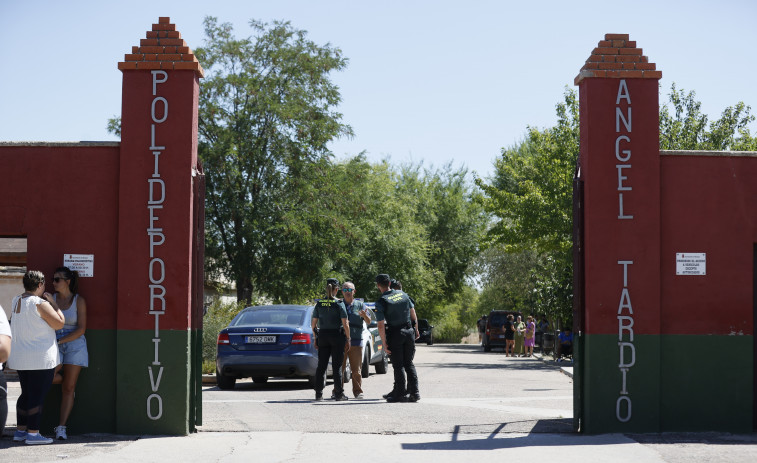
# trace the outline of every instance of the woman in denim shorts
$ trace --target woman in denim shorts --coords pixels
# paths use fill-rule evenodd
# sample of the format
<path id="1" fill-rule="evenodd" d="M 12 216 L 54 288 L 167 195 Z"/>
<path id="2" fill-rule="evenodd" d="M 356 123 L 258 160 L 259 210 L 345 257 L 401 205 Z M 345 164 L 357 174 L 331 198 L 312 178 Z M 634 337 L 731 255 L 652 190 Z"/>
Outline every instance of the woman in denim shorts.
<path id="1" fill-rule="evenodd" d="M 57 369 L 53 384 L 61 384 L 62 395 L 59 426 L 55 428 L 56 434 L 56 439 L 67 439 L 66 423 L 73 407 L 75 388 L 81 369 L 88 366 L 88 353 L 86 340 L 84 336 L 86 330 L 87 310 L 86 301 L 77 293 L 78 285 L 78 272 L 72 271 L 67 267 L 60 267 L 54 272 L 53 284 L 55 291 L 55 302 L 65 316 L 65 323 L 63 328 L 55 332 L 58 344 L 60 364 Z"/>

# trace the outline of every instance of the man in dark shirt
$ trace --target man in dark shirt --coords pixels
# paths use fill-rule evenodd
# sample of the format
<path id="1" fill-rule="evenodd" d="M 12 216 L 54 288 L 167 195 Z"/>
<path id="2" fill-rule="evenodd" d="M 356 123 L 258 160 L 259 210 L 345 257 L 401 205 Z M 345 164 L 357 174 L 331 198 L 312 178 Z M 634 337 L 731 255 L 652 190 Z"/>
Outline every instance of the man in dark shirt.
<path id="1" fill-rule="evenodd" d="M 376 277 L 377 286 L 382 295 L 376 303 L 376 314 L 378 322 L 379 334 L 392 363 L 394 372 L 394 391 L 386 398 L 387 402 L 417 402 L 420 398 L 417 375 L 413 362 L 415 350 L 415 341 L 419 336 L 417 325 L 417 317 L 410 297 L 402 291 L 390 289 L 391 278 L 385 274 L 381 274 Z M 407 385 L 405 375 L 407 373 Z"/>

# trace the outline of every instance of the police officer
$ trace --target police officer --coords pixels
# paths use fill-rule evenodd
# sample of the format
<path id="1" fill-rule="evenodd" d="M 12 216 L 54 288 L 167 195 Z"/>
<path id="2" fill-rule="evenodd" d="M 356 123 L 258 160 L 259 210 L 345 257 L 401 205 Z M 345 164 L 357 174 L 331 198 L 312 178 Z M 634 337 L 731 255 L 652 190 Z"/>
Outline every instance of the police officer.
<path id="1" fill-rule="evenodd" d="M 315 381 L 315 401 L 323 400 L 323 391 L 326 379 L 326 372 L 329 360 L 331 360 L 334 379 L 335 400 L 339 401 L 348 400 L 343 390 L 343 382 L 341 366 L 344 358 L 345 352 L 349 350 L 350 344 L 349 329 L 346 310 L 343 302 L 336 299 L 336 295 L 339 289 L 339 281 L 330 277 L 327 281 L 327 298 L 317 302 L 313 312 L 311 324 L 314 334 L 317 330 L 316 348 L 318 352 L 318 363 Z"/>
<path id="2" fill-rule="evenodd" d="M 379 333 L 386 351 L 390 356 L 394 372 L 394 389 L 386 398 L 387 402 L 417 402 L 420 398 L 417 375 L 413 362 L 415 351 L 415 341 L 419 336 L 417 325 L 417 317 L 410 298 L 407 294 L 400 290 L 390 289 L 391 278 L 385 274 L 379 274 L 376 278 L 377 287 L 382 294 L 376 303 L 376 314 L 378 322 Z M 405 374 L 407 374 L 407 386 L 406 383 Z M 414 329 L 412 322 L 416 322 Z"/>

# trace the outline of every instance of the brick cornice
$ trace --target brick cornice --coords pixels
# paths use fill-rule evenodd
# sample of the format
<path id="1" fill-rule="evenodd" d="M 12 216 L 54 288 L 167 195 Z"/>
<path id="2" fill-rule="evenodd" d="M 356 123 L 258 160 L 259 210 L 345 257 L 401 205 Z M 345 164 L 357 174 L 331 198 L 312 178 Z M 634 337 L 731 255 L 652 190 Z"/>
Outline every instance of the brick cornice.
<path id="1" fill-rule="evenodd" d="M 169 17 L 160 17 L 158 23 L 152 25 L 152 30 L 146 32 L 146 38 L 140 40 L 140 45 L 132 47 L 132 52 L 125 55 L 124 61 L 118 63 L 118 69 L 123 70 L 193 70 L 200 78 L 204 77 L 204 71 L 196 57 L 185 41 L 181 38 L 181 34 L 171 22 Z"/>
<path id="2" fill-rule="evenodd" d="M 629 41 L 629 34 L 606 34 L 605 39 L 600 41 L 574 80 L 576 86 L 585 78 L 635 78 L 658 79 L 662 78 L 662 72 L 657 70 L 655 63 L 649 63 L 648 58 L 644 56 L 641 48 L 636 48 L 636 41 Z"/>

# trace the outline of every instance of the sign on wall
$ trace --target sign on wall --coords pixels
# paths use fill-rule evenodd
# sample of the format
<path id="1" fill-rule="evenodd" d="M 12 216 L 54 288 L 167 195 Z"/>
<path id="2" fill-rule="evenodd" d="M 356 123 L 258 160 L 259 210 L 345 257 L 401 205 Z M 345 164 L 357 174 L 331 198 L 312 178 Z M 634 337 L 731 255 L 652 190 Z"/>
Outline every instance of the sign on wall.
<path id="1" fill-rule="evenodd" d="M 676 253 L 676 275 L 706 275 L 706 253 Z"/>
<path id="2" fill-rule="evenodd" d="M 80 277 L 93 277 L 94 258 L 94 254 L 64 254 L 63 265 L 74 271 L 78 271 Z"/>

